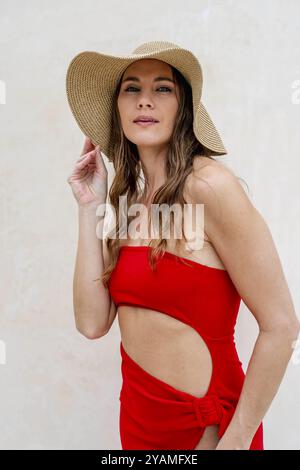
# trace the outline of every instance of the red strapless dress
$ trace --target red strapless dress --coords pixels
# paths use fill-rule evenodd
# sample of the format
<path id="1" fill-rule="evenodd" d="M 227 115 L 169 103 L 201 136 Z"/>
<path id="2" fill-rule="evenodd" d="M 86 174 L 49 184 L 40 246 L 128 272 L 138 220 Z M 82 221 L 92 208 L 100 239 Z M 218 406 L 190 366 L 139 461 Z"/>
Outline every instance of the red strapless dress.
<path id="1" fill-rule="evenodd" d="M 188 393 L 177 389 L 149 373 L 140 366 L 128 355 L 120 341 L 122 384 L 120 395 L 120 417 L 119 421 L 122 449 L 146 449 L 159 450 L 194 449 L 202 436 L 206 426 L 218 424 L 218 437 L 221 438 L 229 424 L 234 413 L 243 385 L 245 374 L 235 346 L 234 332 L 241 299 L 227 271 L 201 264 L 168 252 L 158 259 L 156 270 L 152 271 L 148 261 L 150 246 L 131 246 L 121 246 L 117 263 L 109 281 L 110 294 L 117 307 L 121 305 L 133 305 L 158 311 L 173 317 L 187 324 L 195 329 L 206 343 L 211 355 L 213 368 L 209 386 L 205 395 L 199 398 Z M 263 422 L 261 422 L 253 438 L 249 450 L 263 450 Z"/>

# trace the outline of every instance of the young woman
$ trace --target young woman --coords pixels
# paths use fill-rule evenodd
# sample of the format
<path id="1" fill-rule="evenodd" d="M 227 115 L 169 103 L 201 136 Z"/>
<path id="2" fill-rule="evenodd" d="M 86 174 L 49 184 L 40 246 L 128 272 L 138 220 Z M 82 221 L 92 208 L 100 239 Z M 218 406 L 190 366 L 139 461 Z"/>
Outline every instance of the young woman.
<path id="1" fill-rule="evenodd" d="M 202 73 L 200 65 L 191 52 L 171 43 L 154 42 L 142 45 L 130 56 L 112 56 L 89 52 L 81 53 L 73 59 L 67 74 L 67 93 L 72 112 L 87 137 L 81 155 L 68 179 L 79 208 L 79 237 L 74 279 L 74 311 L 77 329 L 88 338 L 99 338 L 108 333 L 117 313 L 120 328 L 123 384 L 120 394 L 120 436 L 123 449 L 263 449 L 263 419 L 277 391 L 292 353 L 292 345 L 299 332 L 299 324 L 277 251 L 265 221 L 251 202 L 234 173 L 212 156 L 227 154 L 222 141 L 201 101 Z M 245 375 L 235 346 L 234 331 L 241 299 L 246 304 L 258 323 L 259 334 Z M 107 174 L 100 148 L 114 164 L 115 174 L 109 193 L 110 202 L 116 213 L 116 236 L 103 239 L 96 236 L 97 208 L 107 198 Z M 165 207 L 192 207 L 189 217 L 167 218 L 168 235 L 154 237 L 149 228 L 153 220 L 153 204 Z M 200 245 L 190 243 L 185 235 L 184 225 L 190 229 L 200 224 L 195 207 L 204 206 L 203 236 Z M 133 209 L 124 225 L 120 224 L 120 196 L 125 196 L 128 210 L 138 203 L 139 217 L 135 218 Z M 180 229 L 178 238 L 173 228 Z"/>

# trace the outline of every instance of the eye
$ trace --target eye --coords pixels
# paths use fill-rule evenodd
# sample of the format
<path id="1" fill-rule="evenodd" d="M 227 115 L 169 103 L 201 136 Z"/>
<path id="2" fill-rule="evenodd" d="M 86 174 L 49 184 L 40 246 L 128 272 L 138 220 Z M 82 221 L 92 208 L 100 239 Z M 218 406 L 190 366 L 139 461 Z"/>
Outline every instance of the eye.
<path id="1" fill-rule="evenodd" d="M 123 91 L 129 91 L 131 89 L 135 89 L 136 91 L 136 88 L 132 86 L 130 86 Z"/>
<path id="2" fill-rule="evenodd" d="M 167 90 L 167 92 L 171 92 L 172 91 L 169 87 L 163 86 L 160 87 L 156 90 L 162 89 L 160 88 L 165 88 L 163 89 Z M 124 90 L 126 91 L 126 92 L 130 90 L 131 89 L 138 90 L 136 87 L 130 86 Z"/>
<path id="3" fill-rule="evenodd" d="M 167 90 L 169 91 L 167 92 L 171 92 L 172 90 L 168 87 L 164 86 L 160 86 L 162 87 L 158 87 L 160 88 L 158 89 L 163 88 Z"/>

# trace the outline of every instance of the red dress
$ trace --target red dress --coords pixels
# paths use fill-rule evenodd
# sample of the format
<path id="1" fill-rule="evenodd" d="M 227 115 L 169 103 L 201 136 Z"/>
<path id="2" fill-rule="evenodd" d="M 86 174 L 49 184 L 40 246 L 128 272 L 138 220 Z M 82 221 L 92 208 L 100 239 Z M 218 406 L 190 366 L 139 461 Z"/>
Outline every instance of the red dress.
<path id="1" fill-rule="evenodd" d="M 120 416 L 119 421 L 122 449 L 146 449 L 159 450 L 194 449 L 202 436 L 206 426 L 218 424 L 218 437 L 221 438 L 230 422 L 239 399 L 245 376 L 235 345 L 234 332 L 241 299 L 227 271 L 201 264 L 168 252 L 157 260 L 157 268 L 153 272 L 148 261 L 150 246 L 126 246 L 121 246 L 118 260 L 109 280 L 109 288 L 110 294 L 117 307 L 121 305 L 132 305 L 155 310 L 171 316 L 187 324 L 195 329 L 206 343 L 211 355 L 213 368 L 209 386 L 205 395 L 200 398 L 177 389 L 149 373 L 141 367 L 128 355 L 120 341 L 122 384 L 120 395 Z M 263 450 L 263 422 L 261 422 L 252 440 L 249 450 Z"/>

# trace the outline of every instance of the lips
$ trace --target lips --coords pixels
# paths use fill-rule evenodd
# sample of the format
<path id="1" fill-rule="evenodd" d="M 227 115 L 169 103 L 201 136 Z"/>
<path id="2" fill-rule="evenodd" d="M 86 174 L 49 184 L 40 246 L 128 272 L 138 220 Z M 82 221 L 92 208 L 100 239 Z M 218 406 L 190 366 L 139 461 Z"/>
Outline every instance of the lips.
<path id="1" fill-rule="evenodd" d="M 148 119 L 139 119 L 141 120 L 137 120 L 133 121 L 136 123 L 137 122 L 157 122 L 159 121 Z"/>
<path id="2" fill-rule="evenodd" d="M 134 123 L 140 126 L 144 127 L 148 127 L 153 125 L 159 122 L 157 121 L 150 120 L 146 121 L 144 121 L 138 120 L 140 121 L 135 121 Z"/>
<path id="3" fill-rule="evenodd" d="M 133 122 L 135 123 L 140 122 L 160 122 L 154 118 L 155 117 L 143 115 L 139 115 Z"/>

